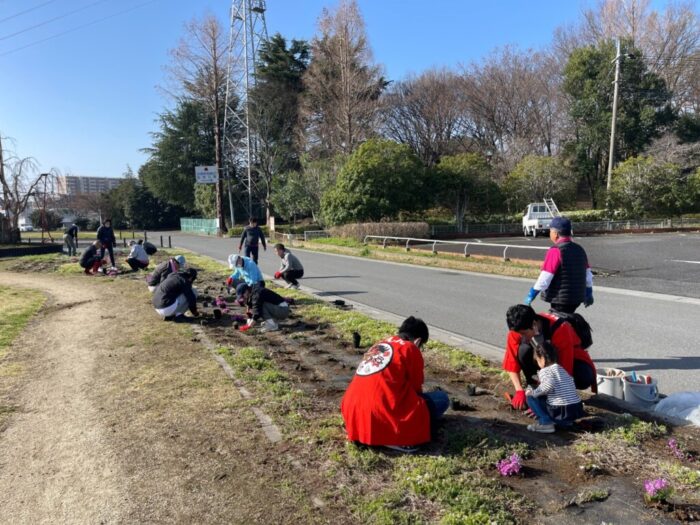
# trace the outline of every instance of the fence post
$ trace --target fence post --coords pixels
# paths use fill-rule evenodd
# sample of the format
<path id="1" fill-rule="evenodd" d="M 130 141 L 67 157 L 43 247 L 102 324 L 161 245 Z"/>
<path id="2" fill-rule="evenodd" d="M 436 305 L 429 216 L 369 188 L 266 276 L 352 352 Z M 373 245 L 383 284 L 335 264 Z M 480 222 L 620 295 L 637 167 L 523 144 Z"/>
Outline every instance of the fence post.
<path id="1" fill-rule="evenodd" d="M 168 248 L 172 248 L 171 237 L 169 234 L 168 239 Z"/>
<path id="2" fill-rule="evenodd" d="M 132 228 L 131 234 L 132 232 L 132 239 L 135 239 L 135 232 Z"/>
<path id="3" fill-rule="evenodd" d="M 437 254 L 436 247 L 436 242 L 437 241 L 433 242 L 432 248 L 432 252 L 433 254 Z"/>
<path id="4" fill-rule="evenodd" d="M 148 238 L 147 237 L 147 233 L 144 229 L 144 242 L 147 242 Z"/>
<path id="5" fill-rule="evenodd" d="M 386 236 L 383 241 L 383 246 L 384 250 L 386 248 L 386 244 L 388 239 Z"/>
<path id="6" fill-rule="evenodd" d="M 160 247 L 162 248 L 164 247 L 163 242 L 163 237 L 161 234 L 160 239 Z"/>
<path id="7" fill-rule="evenodd" d="M 406 243 L 406 247 L 405 248 L 407 252 L 410 251 L 409 242 L 410 244 L 410 239 L 407 239 Z"/>
<path id="8" fill-rule="evenodd" d="M 120 228 L 119 233 L 119 239 L 122 239 L 122 231 Z"/>
<path id="9" fill-rule="evenodd" d="M 505 262 L 509 260 L 506 254 L 507 254 L 508 246 L 506 245 L 505 249 L 504 247 L 503 257 L 503 261 Z"/>
<path id="10" fill-rule="evenodd" d="M 469 257 L 468 249 L 469 243 L 467 243 L 469 242 L 465 243 L 464 254 L 465 257 Z"/>

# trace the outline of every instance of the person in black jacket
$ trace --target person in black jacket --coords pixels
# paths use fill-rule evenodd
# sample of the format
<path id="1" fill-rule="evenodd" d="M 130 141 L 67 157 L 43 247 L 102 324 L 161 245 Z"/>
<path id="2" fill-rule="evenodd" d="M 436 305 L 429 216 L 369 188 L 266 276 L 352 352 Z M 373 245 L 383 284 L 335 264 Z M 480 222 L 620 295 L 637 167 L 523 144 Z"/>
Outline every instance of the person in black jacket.
<path id="1" fill-rule="evenodd" d="M 64 243 L 66 246 L 69 256 L 73 256 L 77 255 L 78 229 L 77 225 L 74 222 L 70 227 L 66 229 L 64 236 Z"/>
<path id="2" fill-rule="evenodd" d="M 97 252 L 101 247 L 101 243 L 97 239 L 94 243 L 84 250 L 80 259 L 79 264 L 84 270 L 84 274 L 89 275 L 96 274 L 102 263 L 102 257 L 98 256 Z"/>
<path id="3" fill-rule="evenodd" d="M 556 217 L 551 221 L 550 230 L 550 239 L 555 245 L 548 250 L 541 268 L 540 276 L 523 303 L 529 306 L 539 293 L 544 301 L 550 303 L 552 311 L 562 313 L 573 314 L 578 307 L 582 303 L 587 307 L 593 304 L 593 276 L 585 250 L 571 239 L 572 234 L 571 221 L 565 217 Z"/>
<path id="4" fill-rule="evenodd" d="M 182 318 L 189 308 L 193 316 L 199 316 L 196 301 L 196 292 L 192 286 L 197 276 L 197 272 L 194 268 L 188 270 L 171 274 L 161 283 L 158 286 L 153 294 L 152 303 L 157 313 L 163 317 L 165 321 L 176 321 Z"/>
<path id="5" fill-rule="evenodd" d="M 248 309 L 249 318 L 246 325 L 240 328 L 242 332 L 254 326 L 259 321 L 264 320 L 263 332 L 280 330 L 277 321 L 288 318 L 290 309 L 288 304 L 283 297 L 269 289 L 258 285 L 252 287 L 245 283 L 240 283 L 236 289 L 237 297 L 247 305 Z"/>
<path id="6" fill-rule="evenodd" d="M 103 259 L 106 250 L 108 250 L 112 267 L 115 268 L 115 262 L 113 249 L 116 244 L 116 239 L 111 224 L 111 219 L 106 219 L 103 223 L 103 225 L 98 228 L 96 236 L 102 245 L 100 254 Z"/>
<path id="7" fill-rule="evenodd" d="M 239 245 L 239 253 L 245 245 L 245 256 L 252 258 L 255 263 L 258 264 L 259 243 L 261 243 L 266 252 L 266 243 L 263 231 L 261 229 L 258 225 L 258 220 L 254 217 L 249 218 L 249 226 L 245 227 L 242 233 Z"/>
<path id="8" fill-rule="evenodd" d="M 185 256 L 180 255 L 173 258 L 171 258 L 157 265 L 152 273 L 148 275 L 146 279 L 149 291 L 154 292 L 157 286 L 171 274 L 185 269 L 186 261 Z"/>

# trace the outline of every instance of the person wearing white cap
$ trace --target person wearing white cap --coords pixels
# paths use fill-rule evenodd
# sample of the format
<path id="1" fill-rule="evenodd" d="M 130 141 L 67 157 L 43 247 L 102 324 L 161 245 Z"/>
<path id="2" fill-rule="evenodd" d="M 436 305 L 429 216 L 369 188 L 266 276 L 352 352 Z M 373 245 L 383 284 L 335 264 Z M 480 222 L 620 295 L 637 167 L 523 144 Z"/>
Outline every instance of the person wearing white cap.
<path id="1" fill-rule="evenodd" d="M 175 273 L 185 268 L 186 264 L 186 259 L 182 254 L 177 256 L 157 265 L 153 272 L 146 277 L 149 291 L 153 292 L 159 284 L 167 278 L 171 273 Z"/>

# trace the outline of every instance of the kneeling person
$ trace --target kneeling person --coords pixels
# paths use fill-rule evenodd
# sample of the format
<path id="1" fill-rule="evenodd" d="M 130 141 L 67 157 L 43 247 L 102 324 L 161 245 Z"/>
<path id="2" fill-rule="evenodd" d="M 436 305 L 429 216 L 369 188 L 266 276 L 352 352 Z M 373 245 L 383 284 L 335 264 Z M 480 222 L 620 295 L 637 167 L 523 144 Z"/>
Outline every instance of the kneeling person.
<path id="1" fill-rule="evenodd" d="M 171 274 L 185 269 L 186 261 L 184 256 L 180 255 L 169 259 L 157 265 L 152 273 L 147 276 L 146 279 L 149 291 L 154 292 L 157 286 L 167 278 Z"/>
<path id="2" fill-rule="evenodd" d="M 170 274 L 156 289 L 153 295 L 152 303 L 157 313 L 163 317 L 166 321 L 176 320 L 184 315 L 189 308 L 194 317 L 198 316 L 196 300 L 196 293 L 192 286 L 197 276 L 197 271 L 194 269 L 189 269 L 185 271 Z"/>
<path id="3" fill-rule="evenodd" d="M 244 331 L 255 325 L 257 321 L 264 320 L 264 325 L 262 331 L 275 331 L 279 329 L 278 321 L 287 319 L 290 311 L 289 306 L 285 299 L 273 291 L 260 285 L 251 286 L 245 283 L 238 284 L 236 292 L 238 299 L 248 306 L 248 312 L 250 317 L 245 326 L 240 329 Z"/>
<path id="4" fill-rule="evenodd" d="M 139 239 L 138 241 L 130 241 L 131 250 L 126 260 L 127 264 L 131 267 L 132 271 L 138 271 L 141 269 L 146 269 L 150 263 L 148 255 L 145 250 L 143 244 L 143 240 Z"/>
<path id="5" fill-rule="evenodd" d="M 537 313 L 528 305 L 520 304 L 509 307 L 506 317 L 509 332 L 502 367 L 509 375 L 516 392 L 511 401 L 513 408 L 522 409 L 526 408 L 526 397 L 520 374 L 522 370 L 527 385 L 536 386 L 537 381 L 536 374 L 539 368 L 534 358 L 532 340 L 539 344 L 548 341 L 556 348 L 558 364 L 574 379 L 576 388 L 580 390 L 591 388 L 593 392 L 597 392 L 596 375 L 596 368 L 588 352 L 582 348 L 580 339 L 572 325 L 568 322 L 551 313 Z"/>
<path id="6" fill-rule="evenodd" d="M 97 254 L 97 251 L 101 249 L 102 246 L 100 241 L 97 239 L 94 243 L 84 250 L 79 261 L 79 265 L 84 269 L 84 273 L 88 275 L 95 274 L 102 265 L 103 260 L 102 257 Z"/>
<path id="7" fill-rule="evenodd" d="M 302 278 L 304 274 L 304 270 L 302 265 L 298 258 L 294 255 L 282 244 L 280 243 L 275 245 L 276 254 L 283 260 L 279 270 L 274 275 L 276 279 L 283 278 L 287 284 L 287 288 L 292 288 L 297 289 L 300 287 L 297 279 Z"/>
<path id="8" fill-rule="evenodd" d="M 557 426 L 566 428 L 572 426 L 575 421 L 585 416 L 582 402 L 577 392 L 572 377 L 557 362 L 557 351 L 549 342 L 545 341 L 541 344 L 536 344 L 534 350 L 534 357 L 540 369 L 538 373 L 539 385 L 535 390 L 528 386 L 527 394 L 527 404 L 538 419 L 538 423 L 526 427 L 530 431 L 544 433 L 551 433 L 555 431 Z"/>
<path id="9" fill-rule="evenodd" d="M 371 446 L 383 446 L 408 453 L 417 451 L 416 446 L 431 441 L 431 424 L 443 415 L 449 406 L 449 399 L 446 393 L 441 391 L 422 393 L 424 378 L 424 362 L 420 348 L 429 340 L 428 326 L 421 320 L 411 316 L 402 323 L 396 336 L 392 336 L 377 343 L 365 354 L 341 402 L 341 410 L 349 440 Z"/>

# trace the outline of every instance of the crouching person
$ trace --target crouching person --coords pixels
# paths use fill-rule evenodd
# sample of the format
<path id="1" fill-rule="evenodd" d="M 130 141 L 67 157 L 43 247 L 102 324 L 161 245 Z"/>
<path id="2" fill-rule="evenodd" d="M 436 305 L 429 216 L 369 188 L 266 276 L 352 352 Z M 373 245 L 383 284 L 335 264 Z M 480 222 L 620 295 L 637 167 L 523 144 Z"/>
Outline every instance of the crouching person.
<path id="1" fill-rule="evenodd" d="M 292 288 L 297 289 L 300 287 L 297 279 L 302 278 L 304 274 L 304 270 L 302 265 L 298 258 L 294 255 L 282 244 L 279 243 L 275 245 L 275 250 L 277 254 L 282 260 L 280 268 L 274 275 L 275 279 L 282 278 L 287 284 L 286 288 Z"/>
<path id="2" fill-rule="evenodd" d="M 552 344 L 556 352 L 556 361 L 573 379 L 577 389 L 582 390 L 590 387 L 593 392 L 597 392 L 596 369 L 588 351 L 581 347 L 581 340 L 571 324 L 553 313 L 537 313 L 528 305 L 520 304 L 509 308 L 506 315 L 506 321 L 509 330 L 502 367 L 509 375 L 515 390 L 511 403 L 514 409 L 526 409 L 526 395 L 521 377 L 521 370 L 524 376 L 526 385 L 536 386 L 538 380 L 536 374 L 540 367 L 534 357 L 534 346 L 531 341 L 540 344 L 546 341 Z"/>
<path id="3" fill-rule="evenodd" d="M 96 240 L 94 243 L 84 250 L 80 259 L 79 264 L 84 270 L 84 274 L 90 275 L 97 274 L 97 272 L 102 265 L 102 257 L 97 253 L 102 247 L 100 240 Z"/>
<path id="4" fill-rule="evenodd" d="M 554 433 L 557 427 L 567 428 L 573 425 L 576 420 L 585 416 L 583 404 L 576 390 L 573 379 L 564 368 L 557 364 L 557 351 L 549 342 L 545 341 L 541 344 L 534 344 L 534 358 L 540 369 L 538 373 L 539 385 L 534 389 L 528 387 L 526 394 L 527 404 L 537 418 L 538 423 L 526 426 L 529 431 L 544 433 Z"/>
<path id="5" fill-rule="evenodd" d="M 157 313 L 164 318 L 165 321 L 176 321 L 181 319 L 188 310 L 196 317 L 198 313 L 196 301 L 196 292 L 193 288 L 193 283 L 196 279 L 198 272 L 194 269 L 187 269 L 189 270 L 171 274 L 161 283 L 158 286 L 153 294 L 152 303 Z"/>
<path id="6" fill-rule="evenodd" d="M 247 330 L 256 324 L 257 322 L 264 321 L 262 330 L 264 332 L 280 330 L 277 322 L 288 318 L 290 310 L 289 306 L 285 299 L 273 291 L 260 285 L 251 286 L 245 283 L 238 284 L 236 292 L 238 300 L 248 307 L 249 318 L 245 326 L 241 327 L 241 331 Z"/>
<path id="7" fill-rule="evenodd" d="M 149 258 L 143 246 L 143 240 L 139 239 L 138 241 L 130 241 L 130 252 L 126 260 L 127 264 L 131 267 L 132 271 L 136 272 L 142 269 L 146 269 L 150 263 Z"/>
<path id="8" fill-rule="evenodd" d="M 420 348 L 429 340 L 428 326 L 421 320 L 411 316 L 402 322 L 397 335 L 378 342 L 365 353 L 341 402 L 341 410 L 349 440 L 371 446 L 382 446 L 408 453 L 418 451 L 417 446 L 429 442 L 431 438 L 431 424 L 441 417 L 449 406 L 449 399 L 446 393 L 441 391 L 422 393 L 424 378 L 424 362 Z"/>
<path id="9" fill-rule="evenodd" d="M 147 276 L 146 279 L 149 291 L 154 292 L 157 286 L 167 278 L 171 274 L 185 269 L 186 264 L 186 260 L 184 256 L 180 255 L 169 259 L 157 265 L 152 273 Z"/>

